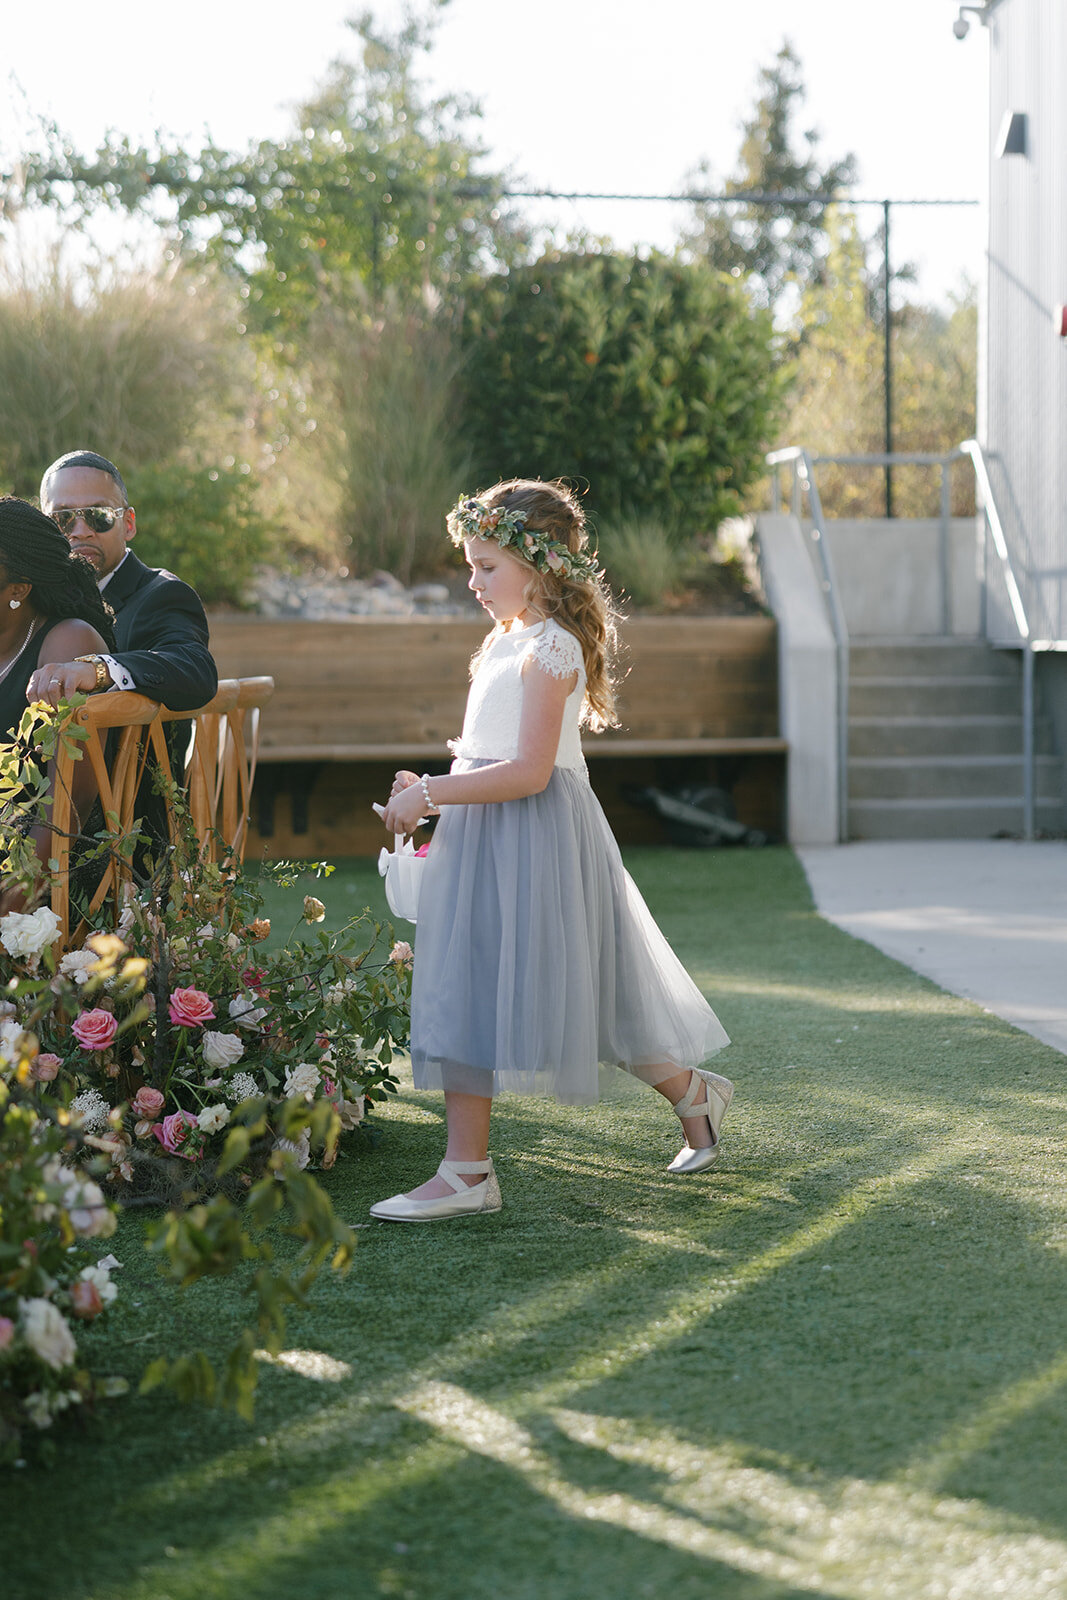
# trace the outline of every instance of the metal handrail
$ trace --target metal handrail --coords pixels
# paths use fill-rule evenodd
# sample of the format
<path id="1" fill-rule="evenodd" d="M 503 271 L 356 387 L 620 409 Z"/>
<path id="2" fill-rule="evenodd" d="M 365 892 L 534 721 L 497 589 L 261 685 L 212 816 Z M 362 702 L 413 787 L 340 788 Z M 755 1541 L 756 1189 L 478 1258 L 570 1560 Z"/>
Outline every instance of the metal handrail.
<path id="1" fill-rule="evenodd" d="M 1008 547 L 1005 531 L 996 503 L 982 447 L 976 439 L 961 441 L 960 450 L 972 461 L 980 504 L 1002 572 L 1011 610 L 1019 635 L 1022 655 L 1023 791 L 1023 836 L 1027 841 L 1034 840 L 1036 828 L 1036 774 L 1034 709 L 1035 645 L 1029 620 Z"/>
<path id="2" fill-rule="evenodd" d="M 826 532 L 826 527 L 811 456 L 802 447 L 786 447 L 767 454 L 765 458 L 771 469 L 786 464 L 792 467 L 791 507 L 799 523 L 801 494 L 807 492 L 811 517 L 811 540 L 815 547 L 822 572 L 822 587 L 828 606 L 835 642 L 837 665 L 837 703 L 838 809 L 837 830 L 839 842 L 848 842 L 848 723 L 849 701 L 849 636 Z M 775 511 L 781 511 L 781 494 L 778 471 L 772 472 L 772 504 Z"/>

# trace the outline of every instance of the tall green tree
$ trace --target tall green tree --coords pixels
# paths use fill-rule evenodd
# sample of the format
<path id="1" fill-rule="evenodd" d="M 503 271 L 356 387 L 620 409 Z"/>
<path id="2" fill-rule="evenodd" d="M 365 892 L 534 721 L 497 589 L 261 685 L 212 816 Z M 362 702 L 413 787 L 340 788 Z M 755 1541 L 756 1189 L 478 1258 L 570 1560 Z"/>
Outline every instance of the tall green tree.
<path id="1" fill-rule="evenodd" d="M 55 135 L 43 156 L 23 161 L 22 192 L 31 200 L 65 203 L 69 213 L 88 212 L 102 205 L 158 216 L 163 195 L 186 252 L 211 257 L 244 283 L 251 327 L 283 342 L 301 333 L 316 307 L 343 304 L 355 286 L 372 294 L 432 304 L 488 267 L 507 264 L 526 253 L 526 236 L 502 202 L 503 178 L 486 166 L 486 153 L 474 130 L 479 107 L 461 96 L 429 97 L 418 77 L 418 59 L 431 47 L 437 15 L 448 0 L 431 0 L 428 13 L 409 12 L 396 32 L 381 29 L 367 11 L 349 21 L 359 45 L 355 59 L 335 62 L 316 94 L 298 108 L 292 135 L 280 141 L 261 141 L 242 153 L 209 144 L 194 151 L 160 141 L 155 149 L 137 148 L 113 134 L 92 158 L 82 158 Z"/>
<path id="2" fill-rule="evenodd" d="M 771 65 L 759 69 L 758 95 L 753 114 L 744 124 L 736 172 L 721 185 L 724 194 L 751 193 L 813 197 L 805 204 L 731 205 L 696 204 L 691 225 L 682 237 L 682 248 L 719 269 L 745 279 L 750 293 L 763 304 L 774 305 L 787 282 L 795 281 L 802 289 L 820 277 L 828 252 L 827 203 L 819 196 L 836 195 L 856 182 L 856 160 L 852 154 L 824 163 L 819 156 L 817 130 L 798 132 L 797 122 L 806 97 L 799 56 L 786 40 Z M 690 179 L 694 186 L 711 188 L 715 179 L 705 162 Z"/>

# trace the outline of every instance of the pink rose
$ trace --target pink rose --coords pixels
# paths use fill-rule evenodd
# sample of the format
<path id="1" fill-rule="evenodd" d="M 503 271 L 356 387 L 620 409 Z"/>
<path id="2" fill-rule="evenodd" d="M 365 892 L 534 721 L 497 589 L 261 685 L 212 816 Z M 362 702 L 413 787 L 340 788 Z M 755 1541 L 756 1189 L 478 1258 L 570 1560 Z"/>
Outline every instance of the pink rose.
<path id="1" fill-rule="evenodd" d="M 10 1318 L 4 1317 L 0 1317 L 0 1352 L 6 1349 L 11 1343 L 14 1337 L 14 1323 Z"/>
<path id="2" fill-rule="evenodd" d="M 164 1104 L 165 1096 L 158 1090 L 148 1086 L 143 1086 L 138 1090 L 131 1103 L 131 1109 L 136 1117 L 143 1119 L 152 1119 L 160 1112 Z"/>
<path id="3" fill-rule="evenodd" d="M 79 1280 L 72 1284 L 70 1291 L 73 1309 L 75 1316 L 87 1320 L 93 1320 L 103 1309 L 103 1302 L 95 1284 L 87 1280 Z"/>
<path id="4" fill-rule="evenodd" d="M 93 1050 L 102 1050 L 108 1047 L 116 1036 L 118 1025 L 113 1015 L 100 1008 L 95 1008 L 82 1013 L 72 1025 L 72 1032 L 83 1048 Z"/>
<path id="5" fill-rule="evenodd" d="M 51 1053 L 41 1053 L 36 1058 L 30 1069 L 30 1076 L 33 1081 L 48 1082 L 55 1079 L 62 1064 L 59 1057 Z"/>
<path id="6" fill-rule="evenodd" d="M 197 1118 L 184 1110 L 179 1110 L 164 1118 L 161 1124 L 156 1124 L 151 1130 L 163 1147 L 169 1154 L 180 1156 L 191 1161 L 199 1160 L 199 1152 L 182 1149 L 191 1129 L 198 1128 Z"/>
<path id="7" fill-rule="evenodd" d="M 216 1014 L 210 998 L 202 991 L 192 988 L 178 988 L 173 991 L 170 997 L 168 1010 L 171 1021 L 181 1026 L 188 1027 L 202 1026 L 207 1022 L 214 1019 Z"/>

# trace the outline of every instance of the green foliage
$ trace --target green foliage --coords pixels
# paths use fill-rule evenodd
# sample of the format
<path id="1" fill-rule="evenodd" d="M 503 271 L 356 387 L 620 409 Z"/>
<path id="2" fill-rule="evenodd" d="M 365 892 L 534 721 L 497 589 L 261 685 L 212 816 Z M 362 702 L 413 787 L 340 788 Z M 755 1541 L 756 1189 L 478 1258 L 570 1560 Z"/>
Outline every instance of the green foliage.
<path id="1" fill-rule="evenodd" d="M 801 301 L 796 324 L 795 380 L 781 440 L 806 446 L 814 455 L 878 453 L 884 449 L 884 330 L 875 320 L 865 246 L 853 215 L 846 211 L 828 219 L 830 247 L 822 280 L 808 288 Z M 896 450 L 946 454 L 974 432 L 977 383 L 977 320 L 975 290 L 968 284 L 948 316 L 911 305 L 895 314 L 892 332 L 895 405 L 894 442 Z M 818 483 L 825 511 L 839 517 L 880 516 L 883 509 L 883 481 L 880 472 L 825 464 L 818 468 Z M 894 475 L 894 502 L 897 516 L 928 517 L 939 513 L 938 473 L 928 468 L 897 468 Z M 973 513 L 973 480 L 958 472 L 953 482 L 953 515 Z"/>
<path id="2" fill-rule="evenodd" d="M 696 206 L 691 229 L 683 236 L 682 247 L 717 268 L 745 280 L 750 293 L 764 304 L 774 304 L 788 281 L 806 285 L 818 281 L 827 252 L 826 203 L 816 199 L 801 205 Z M 856 162 L 851 154 L 822 166 L 817 157 L 817 134 L 806 131 L 799 149 L 795 120 L 805 98 L 799 58 L 787 41 L 780 47 L 773 65 L 759 70 L 759 94 L 753 114 L 744 126 L 736 174 L 720 186 L 724 194 L 741 192 L 801 196 L 833 195 L 855 183 Z M 713 180 L 705 163 L 692 178 L 693 185 L 706 186 Z"/>
<path id="3" fill-rule="evenodd" d="M 240 1209 L 220 1195 L 182 1212 L 173 1211 L 149 1232 L 148 1247 L 169 1277 L 184 1288 L 206 1277 L 226 1277 L 254 1263 L 250 1287 L 256 1306 L 254 1325 L 245 1328 L 216 1371 L 204 1351 L 187 1352 L 171 1361 L 162 1356 L 150 1364 L 141 1382 L 142 1394 L 164 1384 L 184 1403 L 194 1399 L 231 1408 L 248 1421 L 253 1420 L 260 1349 L 276 1356 L 283 1349 L 287 1307 L 308 1305 L 307 1295 L 328 1257 L 333 1271 L 348 1271 L 354 1246 L 354 1231 L 336 1217 L 329 1198 L 311 1175 L 300 1169 L 291 1153 L 280 1150 L 272 1154 L 269 1172 L 254 1185 Z M 286 1104 L 282 1133 L 294 1145 L 307 1129 L 313 1144 L 328 1151 L 336 1144 L 341 1122 L 327 1102 L 312 1106 L 294 1099 Z M 247 1102 L 238 1112 L 245 1119 L 228 1133 L 221 1164 L 232 1166 L 243 1160 L 250 1140 L 262 1138 L 268 1127 L 261 1102 Z M 287 1215 L 286 1233 L 301 1242 L 295 1264 L 278 1262 L 272 1234 Z"/>
<path id="4" fill-rule="evenodd" d="M 274 548 L 274 529 L 259 508 L 254 480 L 249 472 L 190 466 L 173 461 L 139 466 L 126 477 L 130 500 L 137 513 L 136 553 L 150 565 L 169 568 L 195 588 L 205 603 L 242 604 L 256 564 L 267 557 Z"/>
<path id="5" fill-rule="evenodd" d="M 53 459 L 71 448 L 93 448 L 116 461 L 124 473 L 205 452 L 211 464 L 221 459 L 242 412 L 248 365 L 241 353 L 231 306 L 212 278 L 202 272 L 126 273 L 102 267 L 80 269 L 77 278 L 55 255 L 40 272 L 21 271 L 6 260 L 0 273 L 0 481 L 24 497 L 36 497 L 42 472 Z"/>
<path id="6" fill-rule="evenodd" d="M 158 216 L 160 196 L 170 197 L 186 248 L 222 263 L 245 284 L 250 319 L 271 338 L 284 341 L 303 331 L 308 317 L 324 303 L 343 305 L 356 287 L 368 286 L 375 298 L 389 287 L 413 303 L 466 283 L 486 261 L 510 261 L 523 246 L 521 235 L 499 206 L 501 179 L 482 168 L 483 150 L 469 129 L 478 108 L 454 95 L 430 99 L 416 76 L 416 60 L 431 44 L 434 20 L 408 16 L 395 35 L 382 31 L 367 12 L 349 23 L 360 41 L 358 62 L 339 61 L 315 96 L 297 110 L 295 131 L 287 140 L 260 142 L 241 154 L 216 147 L 140 149 L 114 133 L 93 159 L 85 160 L 56 140 L 46 158 L 26 164 L 25 187 L 31 198 L 50 203 L 73 192 L 76 212 L 105 204 Z"/>
<path id="7" fill-rule="evenodd" d="M 662 257 L 554 256 L 490 281 L 467 305 L 464 323 L 466 414 L 476 482 L 481 486 L 503 476 L 566 476 L 589 480 L 589 503 L 597 512 L 647 514 L 689 532 L 708 528 L 737 508 L 739 498 L 761 468 L 763 451 L 776 432 L 784 388 L 769 313 L 753 310 L 739 286 L 704 266 Z"/>
<path id="8" fill-rule="evenodd" d="M 622 598 L 643 606 L 657 606 L 681 588 L 692 565 L 693 555 L 691 548 L 679 542 L 672 530 L 653 517 L 623 517 L 604 522 L 599 534 L 599 554 L 613 588 Z"/>
<path id="9" fill-rule="evenodd" d="M 458 387 L 459 360 L 449 319 L 404 309 L 395 294 L 386 295 L 384 307 L 374 313 L 365 294 L 358 294 L 347 308 L 324 307 L 309 327 L 306 383 L 319 420 L 311 444 L 327 476 L 341 486 L 338 520 L 346 563 L 359 575 L 384 567 L 406 583 L 438 571 L 447 552 L 442 516 L 466 486 L 470 459 L 461 434 Z"/>

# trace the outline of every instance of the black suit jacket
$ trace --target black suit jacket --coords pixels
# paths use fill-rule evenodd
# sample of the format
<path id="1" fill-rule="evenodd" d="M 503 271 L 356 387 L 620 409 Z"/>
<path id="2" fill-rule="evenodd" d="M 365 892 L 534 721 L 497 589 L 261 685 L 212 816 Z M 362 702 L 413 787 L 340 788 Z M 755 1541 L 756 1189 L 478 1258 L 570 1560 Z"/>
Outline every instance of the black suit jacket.
<path id="1" fill-rule="evenodd" d="M 149 568 L 131 550 L 102 593 L 116 615 L 116 649 L 109 654 L 132 675 L 137 691 L 175 711 L 193 710 L 208 702 L 217 691 L 218 672 L 208 648 L 209 630 L 203 606 L 194 589 L 167 570 Z"/>

